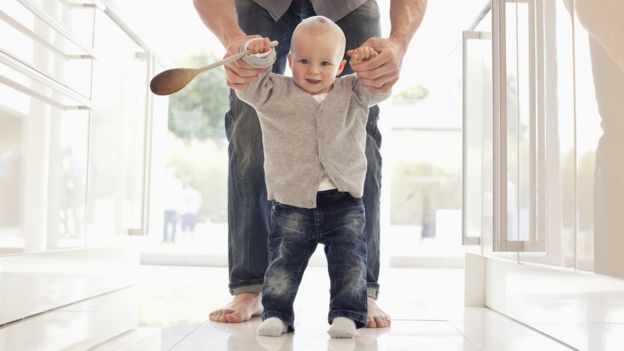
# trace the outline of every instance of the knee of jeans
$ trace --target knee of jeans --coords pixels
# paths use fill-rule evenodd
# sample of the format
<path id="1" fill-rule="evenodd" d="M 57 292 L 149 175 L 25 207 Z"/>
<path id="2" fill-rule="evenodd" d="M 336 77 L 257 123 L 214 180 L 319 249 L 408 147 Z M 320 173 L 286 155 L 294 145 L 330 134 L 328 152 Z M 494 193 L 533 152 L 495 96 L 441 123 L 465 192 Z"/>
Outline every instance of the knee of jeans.
<path id="1" fill-rule="evenodd" d="M 284 269 L 268 269 L 264 282 L 264 294 L 277 297 L 286 296 L 293 293 L 297 289 L 294 289 L 292 281 L 292 274 Z"/>
<path id="2" fill-rule="evenodd" d="M 345 272 L 345 276 L 344 276 L 346 284 L 342 288 L 341 294 L 352 297 L 359 297 L 362 293 L 366 293 L 367 285 L 365 274 L 365 266 L 355 265 Z"/>

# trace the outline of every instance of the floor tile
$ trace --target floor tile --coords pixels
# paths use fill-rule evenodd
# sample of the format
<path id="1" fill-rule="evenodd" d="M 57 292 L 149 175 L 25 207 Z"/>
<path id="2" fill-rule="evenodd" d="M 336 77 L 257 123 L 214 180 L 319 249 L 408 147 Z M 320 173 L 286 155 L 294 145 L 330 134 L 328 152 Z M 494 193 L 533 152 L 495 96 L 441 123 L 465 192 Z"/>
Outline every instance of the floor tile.
<path id="1" fill-rule="evenodd" d="M 624 324 L 588 323 L 567 323 L 563 324 L 539 324 L 534 326 L 559 340 L 580 350 L 620 350 L 624 349 Z"/>
<path id="2" fill-rule="evenodd" d="M 485 308 L 466 308 L 464 312 L 464 318 L 459 321 L 449 321 L 454 326 L 476 345 L 481 349 L 494 351 L 529 350 L 570 350 L 570 348 L 555 340 L 546 336 L 507 317 L 498 313 Z"/>
<path id="3" fill-rule="evenodd" d="M 134 328 L 138 325 L 138 314 L 99 312 L 95 313 L 87 312 L 76 312 L 54 311 L 23 320 L 0 329 L 0 349 L 9 351 L 36 350 L 86 350 Z"/>
<path id="4" fill-rule="evenodd" d="M 260 322 L 259 317 L 249 323 L 236 325 L 229 325 L 218 323 L 207 323 L 176 345 L 173 350 L 268 350 L 272 351 L 313 350 L 349 351 L 356 350 L 479 350 L 474 344 L 465 338 L 456 328 L 445 322 L 417 321 L 395 321 L 391 328 L 377 329 L 359 329 L 354 339 L 331 339 L 326 332 L 328 325 L 324 319 L 307 318 L 295 324 L 295 332 L 278 338 L 256 336 L 255 331 Z"/>

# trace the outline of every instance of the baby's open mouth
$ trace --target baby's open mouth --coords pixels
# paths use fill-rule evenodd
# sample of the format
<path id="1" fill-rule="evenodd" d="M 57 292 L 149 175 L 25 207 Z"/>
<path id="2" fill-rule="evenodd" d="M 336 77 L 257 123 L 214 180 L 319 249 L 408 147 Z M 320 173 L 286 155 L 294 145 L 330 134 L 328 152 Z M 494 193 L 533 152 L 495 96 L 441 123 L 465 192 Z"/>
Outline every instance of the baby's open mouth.
<path id="1" fill-rule="evenodd" d="M 310 79 L 306 79 L 307 82 L 311 84 L 317 84 L 321 82 L 321 80 Z"/>

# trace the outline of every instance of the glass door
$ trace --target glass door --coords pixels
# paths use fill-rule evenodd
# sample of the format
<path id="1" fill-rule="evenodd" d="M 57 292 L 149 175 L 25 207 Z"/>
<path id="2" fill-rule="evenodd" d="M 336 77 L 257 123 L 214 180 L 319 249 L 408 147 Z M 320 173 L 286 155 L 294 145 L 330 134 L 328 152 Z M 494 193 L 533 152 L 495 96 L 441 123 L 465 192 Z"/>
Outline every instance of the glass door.
<path id="1" fill-rule="evenodd" d="M 468 30 L 463 32 L 463 159 L 462 204 L 462 244 L 467 245 L 481 245 L 481 237 L 491 237 L 491 224 L 492 211 L 491 162 L 489 162 L 492 148 L 491 141 L 492 98 L 491 27 L 491 7 L 488 3 Z"/>
<path id="2" fill-rule="evenodd" d="M 492 0 L 493 28 L 493 176 L 493 251 L 544 251 L 545 247 L 543 218 L 540 214 L 544 214 L 544 191 L 542 181 L 545 161 L 543 152 L 545 139 L 543 124 L 543 104 L 539 98 L 540 92 L 537 82 L 541 81 L 542 71 L 535 67 L 543 67 L 543 50 L 537 50 L 536 31 L 542 30 L 536 9 L 538 2 L 534 0 Z"/>

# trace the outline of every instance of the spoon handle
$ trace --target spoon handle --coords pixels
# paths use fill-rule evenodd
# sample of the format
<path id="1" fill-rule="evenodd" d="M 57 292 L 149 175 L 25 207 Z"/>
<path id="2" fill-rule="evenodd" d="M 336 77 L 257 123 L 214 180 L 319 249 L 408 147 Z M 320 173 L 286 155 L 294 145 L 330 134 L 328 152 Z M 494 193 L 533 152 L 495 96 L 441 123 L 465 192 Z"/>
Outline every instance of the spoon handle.
<path id="1" fill-rule="evenodd" d="M 236 61 L 242 58 L 247 55 L 252 53 L 252 52 L 248 50 L 248 51 L 232 55 L 220 60 L 213 63 L 197 69 L 197 73 L 201 73 L 219 66 L 224 65 L 231 62 Z M 270 43 L 270 47 L 272 48 L 278 45 L 278 41 L 273 41 Z"/>

